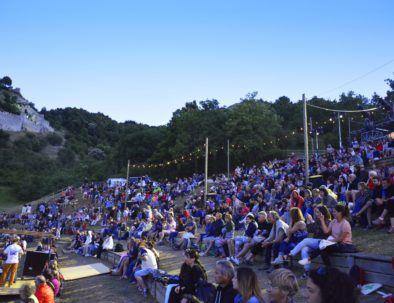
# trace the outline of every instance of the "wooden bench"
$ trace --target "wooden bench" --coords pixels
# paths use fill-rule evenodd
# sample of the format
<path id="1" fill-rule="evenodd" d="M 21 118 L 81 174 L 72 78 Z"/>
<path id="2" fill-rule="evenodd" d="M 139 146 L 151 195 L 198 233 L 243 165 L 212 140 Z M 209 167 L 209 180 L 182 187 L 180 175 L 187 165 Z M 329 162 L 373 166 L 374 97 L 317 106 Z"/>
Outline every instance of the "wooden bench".
<path id="1" fill-rule="evenodd" d="M 103 251 L 101 255 L 101 259 L 108 261 L 111 265 L 112 267 L 116 266 L 119 262 L 123 254 L 127 252 L 121 252 L 107 251 Z"/>
<path id="2" fill-rule="evenodd" d="M 371 255 L 363 253 L 345 253 L 341 254 L 330 254 L 330 259 L 332 266 L 337 268 L 343 271 L 348 273 L 350 269 L 353 265 L 357 265 L 364 270 L 365 274 L 364 278 L 366 283 L 380 283 L 387 287 L 394 288 L 394 270 L 392 266 L 392 257 L 384 256 L 379 256 Z M 319 257 L 313 260 L 312 262 L 319 265 L 323 264 L 323 260 Z"/>

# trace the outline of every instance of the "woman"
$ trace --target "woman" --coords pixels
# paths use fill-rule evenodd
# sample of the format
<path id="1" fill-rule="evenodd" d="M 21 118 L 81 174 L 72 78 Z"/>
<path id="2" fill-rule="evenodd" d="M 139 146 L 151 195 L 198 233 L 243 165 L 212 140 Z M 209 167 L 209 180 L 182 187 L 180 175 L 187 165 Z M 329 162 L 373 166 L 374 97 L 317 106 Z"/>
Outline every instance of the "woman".
<path id="1" fill-rule="evenodd" d="M 177 224 L 176 223 L 172 214 L 170 214 L 166 220 L 165 228 L 163 230 L 159 232 L 159 237 L 157 245 L 162 245 L 164 237 L 167 236 L 168 236 L 173 232 L 175 232 Z"/>
<path id="2" fill-rule="evenodd" d="M 282 268 L 272 271 L 268 278 L 268 283 L 267 292 L 271 300 L 270 303 L 290 303 L 294 302 L 293 298 L 299 290 L 299 286 L 296 277 L 294 273 L 287 269 Z"/>
<path id="3" fill-rule="evenodd" d="M 312 270 L 306 284 L 304 295 L 305 301 L 308 303 L 357 303 L 358 299 L 357 290 L 353 282 L 349 276 L 335 268 L 327 268 L 321 267 L 315 270 Z"/>
<path id="4" fill-rule="evenodd" d="M 323 216 L 320 219 L 322 227 L 323 232 L 330 235 L 329 239 L 331 242 L 335 242 L 335 244 L 326 247 L 320 251 L 321 256 L 325 265 L 329 267 L 331 264 L 329 258 L 329 253 L 352 253 L 357 251 L 352 242 L 352 231 L 350 223 L 346 219 L 349 213 L 348 208 L 342 205 L 336 205 L 333 212 L 334 220 L 330 222 L 328 226 L 327 226 Z"/>
<path id="5" fill-rule="evenodd" d="M 206 271 L 202 264 L 199 261 L 199 255 L 197 251 L 192 249 L 186 249 L 184 253 L 184 263 L 182 264 L 179 276 L 179 285 L 175 287 L 171 290 L 169 302 L 174 303 L 182 301 L 182 295 L 187 294 L 196 295 L 196 289 L 198 284 L 200 280 L 207 281 L 207 276 Z"/>
<path id="6" fill-rule="evenodd" d="M 178 215 L 176 221 L 176 226 L 175 231 L 174 231 L 169 234 L 169 238 L 168 241 L 170 242 L 170 246 L 174 247 L 175 245 L 175 239 L 178 235 L 183 234 L 183 233 L 185 230 L 185 226 L 180 215 Z"/>
<path id="7" fill-rule="evenodd" d="M 235 230 L 235 225 L 232 219 L 232 215 L 228 213 L 225 216 L 225 224 L 223 228 L 222 229 L 222 237 L 217 239 L 215 243 L 217 249 L 221 257 L 225 258 L 226 256 L 224 248 L 224 245 L 229 243 L 229 242 L 233 243 L 234 236 Z"/>
<path id="8" fill-rule="evenodd" d="M 301 251 L 302 260 L 299 261 L 300 264 L 304 266 L 305 271 L 301 278 L 305 278 L 308 276 L 310 268 L 310 260 L 312 256 L 313 252 L 319 252 L 319 244 L 321 239 L 325 239 L 329 236 L 323 232 L 322 228 L 321 217 L 323 217 L 327 226 L 331 220 L 331 216 L 329 210 L 324 205 L 320 205 L 314 209 L 314 219 L 310 216 L 307 217 L 307 225 L 306 225 L 308 233 L 312 233 L 313 234 L 312 238 L 306 238 L 299 243 L 290 251 L 289 256 L 294 257 Z"/>
<path id="9" fill-rule="evenodd" d="M 237 268 L 236 273 L 232 280 L 233 286 L 239 292 L 234 299 L 234 303 L 264 303 L 263 295 L 261 290 L 259 286 L 257 276 L 253 269 L 246 267 Z"/>
<path id="10" fill-rule="evenodd" d="M 336 194 L 332 192 L 332 190 L 323 185 L 319 187 L 320 193 L 320 195 L 322 199 L 322 203 L 331 211 L 333 210 L 338 203 L 337 200 L 337 196 Z"/>
<path id="11" fill-rule="evenodd" d="M 303 208 L 304 204 L 304 198 L 295 190 L 293 190 L 291 196 L 291 203 L 290 207 L 292 208 L 294 207 Z"/>
<path id="12" fill-rule="evenodd" d="M 290 225 L 287 231 L 287 236 L 281 243 L 279 249 L 279 254 L 277 258 L 270 264 L 274 265 L 278 265 L 283 264 L 283 262 L 287 261 L 287 255 L 290 251 L 292 249 L 299 243 L 306 238 L 308 234 L 306 227 L 305 220 L 300 209 L 295 207 L 290 210 Z"/>

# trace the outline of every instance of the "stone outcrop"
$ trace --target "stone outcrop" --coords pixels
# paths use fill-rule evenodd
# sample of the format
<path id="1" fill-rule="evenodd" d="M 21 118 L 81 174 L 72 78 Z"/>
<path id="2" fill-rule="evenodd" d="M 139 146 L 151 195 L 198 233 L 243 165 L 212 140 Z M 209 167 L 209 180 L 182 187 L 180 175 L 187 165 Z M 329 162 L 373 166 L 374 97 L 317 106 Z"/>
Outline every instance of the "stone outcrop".
<path id="1" fill-rule="evenodd" d="M 48 121 L 32 107 L 28 101 L 20 93 L 19 89 L 14 91 L 15 95 L 18 99 L 16 101 L 20 109 L 21 114 L 19 115 L 14 114 L 6 112 L 0 112 L 0 129 L 7 131 L 12 131 L 17 132 L 26 131 L 36 133 L 40 133 L 53 132 L 54 130 L 50 125 Z"/>

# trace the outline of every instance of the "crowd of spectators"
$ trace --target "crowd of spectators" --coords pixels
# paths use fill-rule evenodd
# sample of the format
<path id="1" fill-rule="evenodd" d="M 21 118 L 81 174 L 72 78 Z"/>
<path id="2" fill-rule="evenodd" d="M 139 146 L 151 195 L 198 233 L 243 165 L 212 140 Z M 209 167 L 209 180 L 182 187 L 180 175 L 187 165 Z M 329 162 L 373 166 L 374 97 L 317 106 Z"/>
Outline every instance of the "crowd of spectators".
<path id="1" fill-rule="evenodd" d="M 260 270 L 268 271 L 270 284 L 267 288 L 273 302 L 289 302 L 298 290 L 297 278 L 287 267 L 290 261 L 300 253 L 301 257 L 300 263 L 306 271 L 299 278 L 308 278 L 309 302 L 317 302 L 317 296 L 324 295 L 324 281 L 336 273 L 330 267 L 329 253 L 357 252 L 352 240 L 352 229 L 356 226 L 367 229 L 385 227 L 389 222 L 388 233 L 394 233 L 394 168 L 389 165 L 378 167 L 375 161 L 393 155 L 392 140 L 375 144 L 360 144 L 354 139 L 351 148 L 336 150 L 328 145 L 325 155 L 315 155 L 310 159 L 309 168 L 310 182 L 306 182 L 305 162 L 293 154 L 288 159 L 267 161 L 255 166 L 239 165 L 230 176 L 214 175 L 210 181 L 209 194 L 206 201 L 200 187 L 204 176 L 196 174 L 189 178 L 178 178 L 173 184 L 167 180 L 157 181 L 145 176 L 121 185 L 102 183 L 83 183 L 80 194 L 91 203 L 83 207 L 73 206 L 72 214 L 64 214 L 63 206 L 72 203 L 75 193 L 72 189 L 63 195 L 60 201 L 39 204 L 34 214 L 28 204 L 24 207 L 21 214 L 1 214 L 0 225 L 7 226 L 11 219 L 21 224 L 27 229 L 52 232 L 59 236 L 63 234 L 73 235 L 73 240 L 66 251 L 99 258 L 105 250 L 127 251 L 111 274 L 130 280 L 145 297 L 149 293 L 143 277 L 156 273 L 160 267 L 159 246 L 168 244 L 175 249 L 183 249 L 185 258 L 179 277 L 179 283 L 168 291 L 169 302 L 195 302 L 202 281 L 207 281 L 206 272 L 199 257 L 215 256 L 223 259 L 218 261 L 215 276 L 218 286 L 213 293 L 213 302 L 263 302 L 255 271 Z M 311 260 L 320 254 L 326 266 L 321 272 L 311 269 Z M 263 255 L 264 267 L 254 266 L 259 255 Z M 122 240 L 127 241 L 126 249 L 115 243 Z M 352 299 L 345 301 L 339 299 L 335 302 L 356 302 Z M 183 205 L 175 204 L 176 199 L 183 201 Z"/>

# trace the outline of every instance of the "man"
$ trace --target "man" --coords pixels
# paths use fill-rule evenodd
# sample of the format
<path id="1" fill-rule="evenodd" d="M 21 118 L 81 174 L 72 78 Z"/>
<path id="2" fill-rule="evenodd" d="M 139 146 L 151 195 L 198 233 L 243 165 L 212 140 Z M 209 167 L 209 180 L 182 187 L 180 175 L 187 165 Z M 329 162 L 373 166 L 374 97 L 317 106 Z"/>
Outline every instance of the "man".
<path id="1" fill-rule="evenodd" d="M 384 201 L 382 197 L 383 192 L 383 188 L 380 180 L 377 176 L 373 176 L 372 178 L 373 186 L 372 195 L 372 199 L 367 202 L 358 213 L 354 214 L 357 216 L 361 216 L 365 211 L 368 223 L 367 229 L 372 229 L 372 212 L 376 212 L 376 211 L 380 213 L 383 209 Z"/>
<path id="2" fill-rule="evenodd" d="M 40 275 L 35 278 L 36 290 L 35 295 L 37 298 L 39 303 L 55 303 L 54 292 L 54 291 L 46 282 L 46 278 L 42 275 Z"/>
<path id="3" fill-rule="evenodd" d="M 393 217 L 393 213 L 394 193 L 394 185 L 392 185 L 389 178 L 387 178 L 382 180 L 382 198 L 384 205 L 384 209 L 379 218 L 373 221 L 372 223 L 376 225 L 382 225 L 385 223 L 385 219 L 384 219 L 387 214 L 389 214 L 390 220 L 391 221 L 392 221 Z M 391 222 L 391 228 L 390 228 L 389 232 L 392 233 L 393 231 L 394 222 Z"/>
<path id="4" fill-rule="evenodd" d="M 144 297 L 147 297 L 148 291 L 144 282 L 143 277 L 147 276 L 151 274 L 156 270 L 158 269 L 157 260 L 155 255 L 154 252 L 146 247 L 145 244 L 141 244 L 140 247 L 139 258 L 141 261 L 141 267 L 138 271 L 137 269 L 134 273 L 134 276 L 137 282 L 138 286 L 142 289 Z"/>
<path id="5" fill-rule="evenodd" d="M 10 278 L 8 284 L 9 287 L 11 287 L 15 279 L 15 276 L 17 272 L 19 261 L 20 255 L 24 254 L 23 253 L 23 250 L 19 244 L 18 245 L 19 239 L 18 235 L 12 238 L 12 244 L 6 247 L 6 248 L 3 253 L 8 256 L 3 267 L 3 271 L 2 276 L 0 282 L 0 287 L 4 287 L 8 273 L 10 272 Z"/>
<path id="6" fill-rule="evenodd" d="M 231 262 L 226 260 L 221 260 L 216 262 L 215 273 L 214 277 L 215 281 L 218 285 L 214 293 L 214 295 L 208 303 L 221 303 L 234 302 L 234 299 L 238 292 L 233 288 L 232 280 L 235 274 L 234 268 Z"/>

